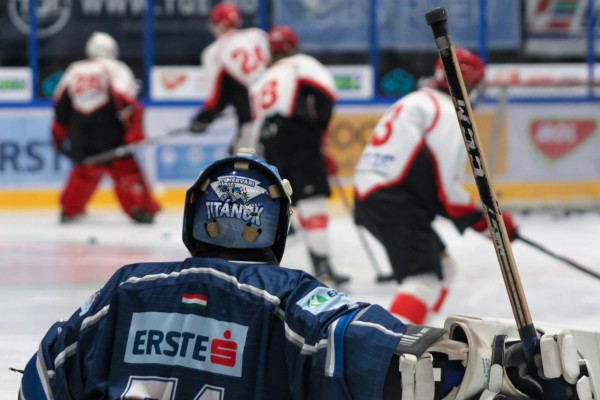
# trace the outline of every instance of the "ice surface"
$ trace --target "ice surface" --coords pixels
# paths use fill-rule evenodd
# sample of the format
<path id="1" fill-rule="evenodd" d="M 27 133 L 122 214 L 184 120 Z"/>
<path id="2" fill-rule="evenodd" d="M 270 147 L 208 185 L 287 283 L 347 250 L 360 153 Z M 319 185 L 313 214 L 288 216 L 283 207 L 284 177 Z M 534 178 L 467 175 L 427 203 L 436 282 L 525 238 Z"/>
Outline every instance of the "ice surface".
<path id="1" fill-rule="evenodd" d="M 181 210 L 171 210 L 160 213 L 154 225 L 135 225 L 116 210 L 92 210 L 84 220 L 71 225 L 59 225 L 56 211 L 3 211 L 0 216 L 0 399 L 15 399 L 21 375 L 8 371 L 9 367 L 22 368 L 36 350 L 41 338 L 54 321 L 66 318 L 119 267 L 130 262 L 178 260 L 189 256 L 181 240 Z M 533 319 L 600 329 L 600 281 L 517 240 L 512 246 L 526 296 Z M 446 313 L 458 313 L 495 317 L 512 318 L 512 313 L 492 243 L 479 234 L 470 231 L 461 236 L 446 220 L 438 220 L 436 225 L 457 265 L 457 278 L 441 314 L 434 316 L 428 323 L 441 327 Z M 593 213 L 566 216 L 556 213 L 516 214 L 522 235 L 593 270 L 600 272 L 600 215 Z M 352 276 L 353 282 L 346 288 L 352 298 L 387 306 L 394 294 L 395 283 L 376 284 L 374 270 L 359 240 L 356 229 L 344 209 L 333 206 L 330 235 L 333 267 Z M 300 236 L 290 237 L 282 265 L 306 270 L 309 258 Z M 380 265 L 390 271 L 382 248 L 371 237 L 367 237 Z"/>

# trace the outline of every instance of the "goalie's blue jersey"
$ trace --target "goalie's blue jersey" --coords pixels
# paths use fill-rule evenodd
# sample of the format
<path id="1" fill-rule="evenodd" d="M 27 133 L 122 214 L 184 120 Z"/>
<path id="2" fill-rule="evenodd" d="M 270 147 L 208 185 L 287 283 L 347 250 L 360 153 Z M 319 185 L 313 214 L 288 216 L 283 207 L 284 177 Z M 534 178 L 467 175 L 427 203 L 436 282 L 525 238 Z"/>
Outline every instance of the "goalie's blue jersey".
<path id="1" fill-rule="evenodd" d="M 405 325 L 379 306 L 354 302 L 344 293 L 325 286 L 306 273 L 273 265 L 231 262 L 212 258 L 190 258 L 182 262 L 144 263 L 125 266 L 115 273 L 103 288 L 94 294 L 68 320 L 55 323 L 46 334 L 38 351 L 26 365 L 19 398 L 32 400 L 49 399 L 211 399 L 229 400 L 250 399 L 376 399 L 382 397 L 383 385 L 391 358 L 401 339 L 410 342 Z"/>

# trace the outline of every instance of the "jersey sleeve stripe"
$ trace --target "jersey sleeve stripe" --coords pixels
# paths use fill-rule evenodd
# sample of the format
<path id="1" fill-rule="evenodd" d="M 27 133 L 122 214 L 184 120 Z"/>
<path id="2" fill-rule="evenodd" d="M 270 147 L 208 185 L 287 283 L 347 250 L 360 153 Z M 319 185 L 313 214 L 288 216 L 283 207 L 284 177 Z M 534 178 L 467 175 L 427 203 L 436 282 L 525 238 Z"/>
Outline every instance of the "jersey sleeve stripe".
<path id="1" fill-rule="evenodd" d="M 357 309 L 350 313 L 346 314 L 334 322 L 330 327 L 330 343 L 328 347 L 328 352 L 326 360 L 326 375 L 331 377 L 342 378 L 344 375 L 344 337 L 347 329 L 356 315 L 361 309 Z"/>

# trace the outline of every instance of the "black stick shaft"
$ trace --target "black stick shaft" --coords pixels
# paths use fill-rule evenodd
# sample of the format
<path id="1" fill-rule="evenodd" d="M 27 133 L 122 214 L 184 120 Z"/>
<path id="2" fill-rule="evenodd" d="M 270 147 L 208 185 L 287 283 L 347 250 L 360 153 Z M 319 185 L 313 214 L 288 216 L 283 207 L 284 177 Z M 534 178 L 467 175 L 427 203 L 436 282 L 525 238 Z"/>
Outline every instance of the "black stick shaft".
<path id="1" fill-rule="evenodd" d="M 178 128 L 180 129 L 175 129 L 163 135 L 158 136 L 146 139 L 141 141 L 123 145 L 91 156 L 85 158 L 82 162 L 83 165 L 90 165 L 106 163 L 118 158 L 122 158 L 131 154 L 140 146 L 152 144 L 161 140 L 168 136 L 189 132 L 189 129 L 185 128 Z"/>
<path id="2" fill-rule="evenodd" d="M 479 195 L 501 269 L 506 288 L 522 342 L 529 355 L 533 355 L 533 347 L 537 339 L 537 335 L 533 324 L 512 251 L 500 209 L 493 188 L 491 179 L 480 141 L 467 91 L 465 87 L 460 68 L 447 26 L 448 15 L 446 10 L 442 7 L 432 9 L 426 13 L 426 21 L 431 27 L 442 62 L 455 108 Z"/>
<path id="3" fill-rule="evenodd" d="M 519 240 L 531 246 L 552 257 L 564 262 L 580 271 L 592 276 L 600 280 L 600 274 L 574 261 L 563 256 L 559 255 L 538 243 L 535 242 L 530 239 L 526 238 L 519 234 L 517 237 Z"/>

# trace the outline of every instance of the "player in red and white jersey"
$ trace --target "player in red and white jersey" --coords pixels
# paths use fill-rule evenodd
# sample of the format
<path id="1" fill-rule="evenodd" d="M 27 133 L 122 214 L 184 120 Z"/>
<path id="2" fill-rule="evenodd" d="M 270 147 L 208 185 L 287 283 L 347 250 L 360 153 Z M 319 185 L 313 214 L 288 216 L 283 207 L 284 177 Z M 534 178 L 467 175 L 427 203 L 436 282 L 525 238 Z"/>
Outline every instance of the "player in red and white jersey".
<path id="1" fill-rule="evenodd" d="M 273 62 L 265 73 L 249 88 L 255 129 L 262 145 L 265 159 L 291 178 L 293 189 L 292 201 L 296 208 L 300 223 L 303 229 L 316 275 L 319 279 L 339 284 L 347 282 L 350 278 L 334 273 L 330 264 L 327 233 L 328 221 L 327 199 L 330 195 L 328 177 L 334 164 L 324 153 L 323 148 L 336 97 L 336 89 L 332 75 L 317 59 L 304 54 L 298 54 L 299 39 L 289 26 L 278 26 L 269 31 L 269 42 Z"/>
<path id="2" fill-rule="evenodd" d="M 209 96 L 200 112 L 193 118 L 190 129 L 195 133 L 203 133 L 209 124 L 230 104 L 235 108 L 238 122 L 238 137 L 236 141 L 240 139 L 241 135 L 249 134 L 251 123 L 250 107 L 248 97 L 248 87 L 260 77 L 265 70 L 270 58 L 267 35 L 263 30 L 256 28 L 239 29 L 242 23 L 242 16 L 237 6 L 229 3 L 221 3 L 214 6 L 210 15 L 211 26 L 216 39 L 202 52 L 201 63 L 206 69 L 210 89 Z M 238 147 L 235 142 L 233 148 Z"/>
<path id="3" fill-rule="evenodd" d="M 431 225 L 437 215 L 450 219 L 461 233 L 469 226 L 480 232 L 487 232 L 487 224 L 483 215 L 463 187 L 463 179 L 467 156 L 452 100 L 448 93 L 448 88 L 441 61 L 437 62 L 435 74 L 428 85 L 404 97 L 391 106 L 380 119 L 357 165 L 355 173 L 355 190 L 356 196 L 355 221 L 373 234 L 385 248 L 399 286 L 389 311 L 404 319 L 423 324 L 430 310 L 439 311 L 447 292 L 454 270 L 452 261 L 445 251 L 445 245 Z M 484 78 L 484 63 L 478 56 L 464 49 L 457 49 L 457 56 L 467 90 L 472 91 Z M 515 237 L 517 230 L 510 214 L 503 212 L 510 239 Z"/>
<path id="4" fill-rule="evenodd" d="M 117 197 L 124 211 L 137 222 L 150 224 L 160 207 L 154 199 L 133 156 L 126 156 L 107 163 L 94 165 L 85 165 L 81 163 L 87 157 L 144 139 L 142 120 L 143 109 L 136 99 L 137 87 L 133 73 L 127 65 L 117 59 L 118 53 L 118 46 L 112 37 L 106 33 L 95 32 L 86 43 L 86 59 L 72 63 L 67 69 L 58 85 L 53 98 L 55 115 L 52 128 L 53 142 L 58 151 L 66 155 L 75 163 L 60 200 L 62 208 L 61 222 L 69 222 L 83 214 L 88 202 L 104 174 L 108 173 L 114 182 Z"/>

